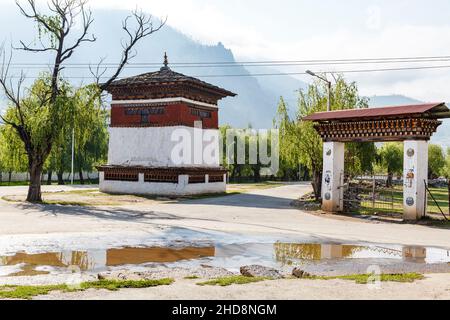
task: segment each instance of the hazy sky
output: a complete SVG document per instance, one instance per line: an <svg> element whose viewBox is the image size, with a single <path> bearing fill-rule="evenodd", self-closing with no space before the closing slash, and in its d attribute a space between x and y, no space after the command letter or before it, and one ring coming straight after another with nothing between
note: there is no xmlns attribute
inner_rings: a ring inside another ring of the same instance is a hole
<svg viewBox="0 0 450 320"><path fill-rule="evenodd" d="M372 1L342 0L338 1L326 0L315 1L307 0L218 0L214 1L210 0L94 0L91 5L105 7L130 8L138 6L159 16L167 15L169 24L198 40L205 43L223 42L225 46L231 48L239 60L253 60L258 59L281 60L398 57L450 55L450 1L446 0L386 0ZM362 94L402 94L426 101L445 100L450 102L450 68L439 70L407 71L350 75L347 77L358 81ZM304 71L305 67L291 67L285 71ZM345 69L366 68L372 66L346 66ZM450 61L432 64L450 65ZM416 63L416 65L430 65L430 63ZM306 76L301 80L309 80Z"/></svg>
<svg viewBox="0 0 450 320"><path fill-rule="evenodd" d="M168 16L168 24L201 42L215 44L219 41L232 50L238 60L290 60L430 56L450 55L450 1L446 0L421 1L417 0L388 0L370 1L342 0L338 1L326 0L315 1L305 0L214 0L90 0L91 7L130 9L139 7L159 17ZM369 95L402 94L425 101L450 101L450 68L446 69L356 74L348 74L347 78L358 81L361 93ZM369 68L373 65L336 67L334 70ZM297 66L284 69L284 71L301 72L308 67ZM416 65L450 65L450 61L435 63L416 63ZM330 67L309 67L314 70L326 70ZM301 80L310 81L307 76L301 76ZM0 3L11 2L14 0L0 0ZM378 67L392 67L393 65Z"/></svg>

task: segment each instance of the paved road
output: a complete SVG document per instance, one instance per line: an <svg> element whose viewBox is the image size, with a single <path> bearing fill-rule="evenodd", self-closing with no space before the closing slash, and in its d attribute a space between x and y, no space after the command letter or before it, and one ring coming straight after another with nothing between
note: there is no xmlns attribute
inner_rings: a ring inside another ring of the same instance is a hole
<svg viewBox="0 0 450 320"><path fill-rule="evenodd" d="M17 204L10 203L0 200L0 240L7 235L9 239L25 236L42 238L54 236L79 234L90 235L105 233L112 236L124 234L145 233L147 237L157 233L167 227L177 227L205 232L212 232L216 231L242 235L307 237L323 241L330 240L339 240L349 242L369 242L399 244L450 247L450 230L427 227L418 225L375 223L353 220L341 220L308 214L290 206L290 202L311 188L306 184L293 184L271 189L253 191L245 194L172 203L156 203L150 206L133 205L111 208L102 208ZM26 187L0 187L0 195L26 193ZM43 189L54 191L62 188L57 186L47 186ZM74 187L65 186L63 190L69 190Z"/></svg>

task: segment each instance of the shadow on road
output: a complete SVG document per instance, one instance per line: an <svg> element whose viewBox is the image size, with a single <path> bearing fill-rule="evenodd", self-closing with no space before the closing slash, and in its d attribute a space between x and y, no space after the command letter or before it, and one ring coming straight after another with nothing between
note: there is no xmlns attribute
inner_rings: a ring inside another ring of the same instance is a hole
<svg viewBox="0 0 450 320"><path fill-rule="evenodd" d="M31 210L36 210L45 214L56 216L60 215L71 216L88 216L106 220L129 221L133 222L134 221L144 222L148 220L164 219L165 220L179 220L183 219L182 217L172 214L147 210L136 210L127 208L111 207L106 208L90 206L68 206L24 203L16 206L21 209L30 211Z"/></svg>
<svg viewBox="0 0 450 320"><path fill-rule="evenodd" d="M254 194L244 193L243 194L231 195L216 197L203 198L191 200L183 200L179 202L187 205L200 205L223 206L227 206L247 208L281 209L286 209L291 208L290 204L293 199L271 196Z"/></svg>

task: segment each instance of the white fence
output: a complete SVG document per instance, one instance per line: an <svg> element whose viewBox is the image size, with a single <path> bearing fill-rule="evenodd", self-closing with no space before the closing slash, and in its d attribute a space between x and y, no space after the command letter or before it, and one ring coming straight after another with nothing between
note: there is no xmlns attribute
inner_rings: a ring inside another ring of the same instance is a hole
<svg viewBox="0 0 450 320"><path fill-rule="evenodd" d="M1 172L0 175L0 182L17 182L28 181L29 179L29 175L28 173L16 172L11 173L11 180L8 172ZM83 172L83 177L86 182L90 179L98 179L98 172ZM70 180L71 173L64 173L63 176L63 180L67 181ZM45 173L41 176L43 181L47 181L49 175ZM52 173L52 181L56 182L57 181L58 181L56 173ZM79 180L79 173L75 173L74 176L74 180Z"/></svg>

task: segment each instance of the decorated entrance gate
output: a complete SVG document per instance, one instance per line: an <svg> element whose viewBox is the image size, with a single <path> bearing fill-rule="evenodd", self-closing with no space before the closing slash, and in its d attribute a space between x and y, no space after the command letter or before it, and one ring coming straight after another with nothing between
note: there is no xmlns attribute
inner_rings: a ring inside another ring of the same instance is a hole
<svg viewBox="0 0 450 320"><path fill-rule="evenodd" d="M401 177L390 177L386 175L345 175L342 194L343 196L343 212L350 213L356 212L364 214L371 214L393 216L401 216L403 213L403 182Z"/></svg>
<svg viewBox="0 0 450 320"><path fill-rule="evenodd" d="M322 192L322 210L332 212L343 212L345 203L359 200L347 195L348 200L345 202L345 182L351 191L351 181L345 178L344 154L346 142L377 142L400 141L404 142L404 154L402 184L403 205L401 210L404 219L413 220L422 218L427 213L427 195L425 185L428 174L428 142L433 134L442 123L439 119L450 118L450 111L444 103L427 104L361 109L345 110L315 113L302 119L315 122L315 128L323 140L323 169ZM363 202L372 201L374 209L376 203L389 198L384 196L382 188L377 187L376 181L370 197L364 197ZM394 191L391 198L395 197ZM393 207L392 213L396 212Z"/></svg>

